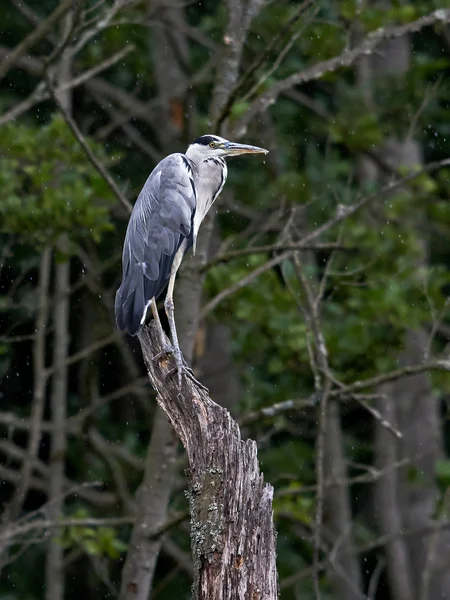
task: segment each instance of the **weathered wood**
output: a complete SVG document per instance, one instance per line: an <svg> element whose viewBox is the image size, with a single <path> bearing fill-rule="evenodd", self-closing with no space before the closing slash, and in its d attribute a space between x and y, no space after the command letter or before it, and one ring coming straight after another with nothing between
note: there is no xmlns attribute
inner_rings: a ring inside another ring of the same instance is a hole
<svg viewBox="0 0 450 600"><path fill-rule="evenodd" d="M188 495L191 515L191 535L194 569L193 600L276 600L278 593L276 565L276 535L274 527L272 505L273 487L265 482L259 471L256 443L252 440L242 441L237 423L231 417L227 410L213 402L205 391L187 377L183 377L182 391L178 388L177 377L165 377L173 366L172 357L164 357L156 361L151 359L162 350L154 322L141 330L139 337L150 380L157 393L158 402L167 415L186 450L190 467L188 471Z"/></svg>

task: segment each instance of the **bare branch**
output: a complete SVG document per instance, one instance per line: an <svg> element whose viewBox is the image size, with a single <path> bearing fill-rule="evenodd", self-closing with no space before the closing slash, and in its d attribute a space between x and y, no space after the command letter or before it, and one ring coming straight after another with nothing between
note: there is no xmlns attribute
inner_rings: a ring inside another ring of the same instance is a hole
<svg viewBox="0 0 450 600"><path fill-rule="evenodd" d="M313 0L305 0L297 9L293 15L270 42L264 51L251 65L244 74L229 95L227 101L222 109L217 121L217 125L219 128L222 123L227 117L233 104L244 90L254 74L270 57L272 51L290 30L293 26L300 18L303 13Z"/></svg>
<svg viewBox="0 0 450 600"><path fill-rule="evenodd" d="M9 545L17 543L17 538L37 531L44 533L48 530L62 529L72 527L115 527L134 523L135 518L132 516L125 516L123 517L93 518L64 518L55 520L49 519L38 519L32 520L23 524L14 524L5 529L0 532L0 544Z"/></svg>
<svg viewBox="0 0 450 600"><path fill-rule="evenodd" d="M234 131L236 138L244 135L248 125L258 113L265 111L270 105L274 103L281 93L297 85L318 79L327 73L333 72L343 67L351 66L360 57L372 54L381 42L385 40L399 38L409 33L413 33L436 23L446 23L450 21L450 9L438 9L431 13L407 24L393 27L382 27L372 32L352 49L347 49L340 55L331 59L317 63L276 83L268 90L255 99L245 114L234 127Z"/></svg>
<svg viewBox="0 0 450 600"><path fill-rule="evenodd" d="M100 491L79 486L74 486L73 481L65 480L65 484L66 496L72 495L77 496L98 507L111 507L117 505L117 494L106 491ZM0 464L0 477L4 480L16 485L18 485L20 478L20 473L15 470L6 467ZM46 480L32 475L29 480L29 487L45 494L48 492L48 485Z"/></svg>
<svg viewBox="0 0 450 600"><path fill-rule="evenodd" d="M234 259L250 255L274 252L280 252L288 250L305 251L317 250L318 251L329 251L333 250L352 251L354 248L337 243L330 243L305 245L301 242L297 243L280 243L250 247L232 251L217 255L206 264L203 270L206 271L218 264L222 263L226 263Z"/></svg>
<svg viewBox="0 0 450 600"><path fill-rule="evenodd" d="M69 81L55 88L55 92L57 95L86 83L97 75L115 64L135 49L133 45L129 45L99 64L79 74ZM52 96L42 80L36 87L34 91L24 100L16 104L9 110L0 117L0 126L1 126L18 117L37 104ZM30 69L39 71L39 73L43 73L43 65L36 60L36 65L31 57L26 57L30 63Z"/></svg>
<svg viewBox="0 0 450 600"><path fill-rule="evenodd" d="M111 451L109 445L99 433L93 428L91 428L88 433L88 437L93 447L100 455L108 466L115 482L118 494L123 505L128 513L134 513L134 503L126 482L123 471L117 459Z"/></svg>
<svg viewBox="0 0 450 600"><path fill-rule="evenodd" d="M37 453L41 436L47 378L45 371L45 347L47 331L50 274L52 253L51 248L47 246L42 253L40 262L39 279L37 294L38 308L35 326L36 334L33 345L33 371L34 375L33 390L33 400L31 409L30 426L26 458L23 462L18 483L9 507L9 519L14 520L20 512L29 487L33 463Z"/></svg>
<svg viewBox="0 0 450 600"><path fill-rule="evenodd" d="M103 164L97 158L89 146L80 130L72 117L61 103L58 97L58 92L54 87L47 73L46 82L47 80L47 86L61 114L75 137L82 147L89 160L109 186L111 190L128 212L130 214L132 210L132 206L123 194Z"/></svg>
<svg viewBox="0 0 450 600"><path fill-rule="evenodd" d="M48 34L55 24L70 10L75 6L80 3L80 0L63 0L45 21L43 21L26 37L22 41L4 60L0 65L0 81L1 81L18 60L34 45Z"/></svg>
<svg viewBox="0 0 450 600"><path fill-rule="evenodd" d="M99 33L107 28L118 11L126 5L130 6L133 2L133 0L114 0L112 5L97 18L94 21L93 26L79 34L75 44L70 49L71 56L74 57L82 49Z"/></svg>
<svg viewBox="0 0 450 600"><path fill-rule="evenodd" d="M117 338L121 337L120 333L114 331L113 333L101 339L96 341L72 355L65 359L65 365L68 366L80 361L89 356L98 350L103 348L108 345L117 340ZM49 376L53 374L55 367L51 366L45 370L46 375Z"/></svg>
<svg viewBox="0 0 450 600"><path fill-rule="evenodd" d="M343 402L354 399L358 401L365 400L369 400L380 395L366 397L358 396L355 399L355 394L364 390L377 387L382 384L398 380L404 377L412 376L424 372L439 371L450 372L450 361L445 359L437 359L421 364L408 366L375 376L376 377L356 381L345 386L330 390L330 398L340 398ZM292 411L300 411L317 406L320 400L320 396L315 393L306 398L286 400L247 414L240 419L240 424L243 426L259 421L266 418L274 418L280 414ZM398 437L399 432L391 431Z"/></svg>

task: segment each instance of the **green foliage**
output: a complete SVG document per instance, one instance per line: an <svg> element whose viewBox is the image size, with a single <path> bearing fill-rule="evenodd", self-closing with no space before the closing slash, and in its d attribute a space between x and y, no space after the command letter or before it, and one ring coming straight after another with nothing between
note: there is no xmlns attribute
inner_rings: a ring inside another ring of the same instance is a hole
<svg viewBox="0 0 450 600"><path fill-rule="evenodd" d="M60 538L60 542L65 549L70 550L78 549L90 555L97 556L105 556L111 559L117 559L127 549L127 545L119 538L117 532L114 528L105 526L93 527L80 525L72 525L64 528ZM82 521L86 519L90 516L86 509L77 509L69 518L74 520L78 519Z"/></svg>
<svg viewBox="0 0 450 600"><path fill-rule="evenodd" d="M450 485L450 460L446 459L441 459L436 461L435 468L435 474L437 481L439 485L442 490L446 490Z"/></svg>
<svg viewBox="0 0 450 600"><path fill-rule="evenodd" d="M360 152L372 147L378 146L382 141L382 134L376 116L363 108L361 102L356 105L362 108L358 111L355 105L349 104L336 118L330 128L330 136L333 142L343 144L353 152Z"/></svg>
<svg viewBox="0 0 450 600"><path fill-rule="evenodd" d="M420 142L425 161L444 159L450 154L449 57L440 24L412 37L411 68L407 74L381 75L367 89L356 78L356 64L282 94L264 117L257 115L247 131L248 141L270 146L271 154L263 160L235 159L230 166L228 184L217 204L221 236L234 249L283 242L291 209L298 211L294 232L299 238L326 223L340 208L378 191L384 182L361 176L361 160L378 153L386 165L379 170L384 181L411 172L397 167L383 149L386 140L411 138ZM0 289L0 373L2 412L28 419L33 381L32 359L37 276L41 247L68 231L74 256L72 278L75 291L70 300L71 353L89 344L99 319L109 335L113 326L111 301L120 271L119 261L103 274L103 264L118 252L126 224L113 213L114 198L61 118L56 116L51 102L0 129L0 256L7 256ZM450 324L446 301L449 290L450 186L449 170L424 174L394 194L376 198L315 241L340 243L343 250L301 252L302 273L315 292L326 275L320 319L333 375L345 384L397 368L406 330ZM165 130L157 112L167 100L158 94L156 15L148 12L147 3L135 3L76 57L74 73L82 73L131 42L137 50L98 77L117 91L99 102L88 85L76 88L76 119L91 136L90 147L123 180L138 189L155 162L137 146L143 139L160 149ZM221 303L209 318L225 324L231 332L233 357L241 387L232 410L243 413L279 402L309 398L316 389L310 362L314 341L304 313L305 293L292 259L264 273ZM140 483L149 435L149 419L156 403L135 398L135 391L105 404L101 399L129 384L134 345L133 340L119 349L111 346L70 366L69 414L70 432L66 456L67 476L74 481L101 481L106 491L117 489L116 472L88 440L91 425L116 446L118 468L132 494ZM315 443L321 404L252 422L243 433L257 440L263 477L275 485L274 508L278 533L278 568L282 580L310 568L316 499ZM354 46L362 35L381 27L403 24L442 6L442 1L391 2L391 7L364 6L358 0L318 1L296 22L250 76L246 88L231 107L231 129L245 113L253 99L281 79ZM215 68L221 56L228 19L225 3L207 0L185 6L188 51L181 66L195 82L185 99L188 117L179 148L192 133L210 130L210 106L217 80ZM114 564L128 548L119 528L76 525L61 530L60 541L68 557L79 554ZM345 451L350 477L373 468L373 419L349 399L342 411ZM263 54L300 5L296 2L265 2L245 43L241 75ZM9 567L0 589L0 597L42 599L45 547L41 545L28 551ZM277 251L244 256L207 271L205 299L238 282L276 255ZM187 598L190 579L162 552L155 580L155 598ZM366 517L371 492L366 483L351 484L354 541L363 544L377 540L377 533ZM93 572L87 582L82 560L67 565L67 600L94 594L99 600L110 596ZM24 99L36 86L36 76L14 68L0 92L0 112ZM5 45L14 48L29 31L30 23L11 3L0 0ZM155 127L120 104L120 93L130 92L149 105ZM310 574L282 591L282 600L314 599ZM435 479L442 495L435 514L439 514L450 481L448 460L444 458L435 464ZM66 511L76 520L97 516L87 501L67 499ZM432 373L433 391L438 399L450 390L448 373ZM430 483L413 464L405 470L410 486L424 486ZM182 527L169 534L184 552L189 552L189 537ZM51 302L45 361L50 366L54 340ZM85 257L94 263L95 285L83 286ZM439 329L429 346L432 353L445 347L449 339ZM186 499L178 489L173 494L171 509L186 510ZM325 570L321 578L322 598L335 597ZM3 427L4 436L26 445L26 434ZM45 39L29 52L46 57L52 44ZM25 510L41 506L43 499L33 491ZM46 462L49 438L45 430L39 459ZM223 210L225 195L236 201L238 209ZM41 15L53 9L54 1L36 5ZM109 120L111 108L122 113L112 127ZM133 455L139 466L129 468L125 455ZM89 413L79 429L74 415ZM110 572L116 588L120 576L118 567ZM250 98L246 94L263 77L264 81ZM8 340L16 334L25 340L14 345ZM295 34L299 37L279 60ZM104 517L119 509L106 507ZM68 258L55 254L52 263ZM9 255L8 241L15 242Z"/></svg>
<svg viewBox="0 0 450 600"><path fill-rule="evenodd" d="M114 200L110 190L94 168L87 160L83 150L61 117L54 117L48 125L38 126L11 123L3 127L0 139L0 152L3 158L0 164L0 231L18 236L29 243L41 245L54 241L61 233L69 232L73 241L90 238L98 242L104 232L112 230L113 226L109 214L109 208ZM105 161L105 153L97 146L91 146L101 159Z"/></svg>

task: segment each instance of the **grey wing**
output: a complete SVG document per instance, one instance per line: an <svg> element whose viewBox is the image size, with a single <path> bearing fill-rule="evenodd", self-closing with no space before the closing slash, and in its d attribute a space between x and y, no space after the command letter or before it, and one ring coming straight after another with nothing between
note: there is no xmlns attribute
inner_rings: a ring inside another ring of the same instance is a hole
<svg viewBox="0 0 450 600"><path fill-rule="evenodd" d="M150 300L161 293L167 283L175 254L184 240L187 240L186 251L192 244L192 227L196 204L196 196L191 167L187 158L181 154L173 154L162 160L148 178L134 206L127 229L123 252L123 274L121 284L116 294L115 305L116 324L120 330L125 330L131 335L136 335L144 319Z"/></svg>

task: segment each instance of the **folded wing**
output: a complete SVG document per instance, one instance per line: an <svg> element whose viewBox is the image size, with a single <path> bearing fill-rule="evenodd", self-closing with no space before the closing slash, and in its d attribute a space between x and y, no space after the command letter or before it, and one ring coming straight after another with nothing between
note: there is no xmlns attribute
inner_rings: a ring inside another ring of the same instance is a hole
<svg viewBox="0 0 450 600"><path fill-rule="evenodd" d="M167 284L175 255L185 239L185 251L192 245L193 223L196 204L196 196L191 166L188 159L182 154L172 154L161 161L149 176L134 206L127 229L123 252L123 272L121 284L116 294L115 305L116 324L120 330L125 330L131 335L136 335L143 321L151 299L160 295Z"/></svg>

